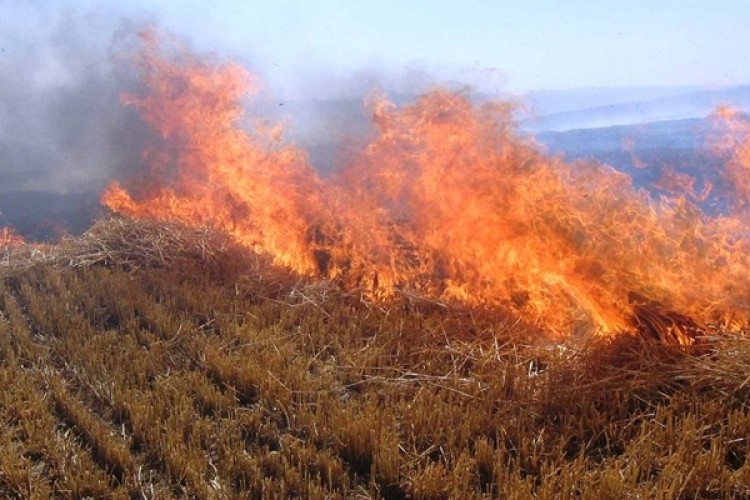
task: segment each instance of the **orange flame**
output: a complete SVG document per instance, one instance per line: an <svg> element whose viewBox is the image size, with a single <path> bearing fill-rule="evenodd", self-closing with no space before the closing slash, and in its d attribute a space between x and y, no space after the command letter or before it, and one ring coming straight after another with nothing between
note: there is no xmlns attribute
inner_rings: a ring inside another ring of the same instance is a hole
<svg viewBox="0 0 750 500"><path fill-rule="evenodd" d="M569 163L546 154L530 140L515 133L510 105L496 101L477 106L463 96L436 89L401 109L377 94L367 102L376 132L372 140L338 175L324 180L311 168L303 150L280 143L278 131L253 122L246 132L241 101L253 87L253 79L241 67L198 57L178 47L171 55L149 34L138 63L147 94L126 97L123 102L135 106L161 139L147 154L152 170L146 187L128 189L113 183L101 197L112 211L134 216L169 219L221 228L249 247L268 254L300 274L336 278L382 297L402 288L467 303L511 307L548 331L564 335L574 331L614 332L635 327L633 316L647 301L702 322L718 322L730 316L743 323L750 318L750 289L741 285L750 270L750 247L745 216L710 217L700 212L687 195L655 200L633 187L628 176L609 167L591 163ZM739 194L750 197L750 177L730 162L729 172L736 177Z"/></svg>
<svg viewBox="0 0 750 500"><path fill-rule="evenodd" d="M0 229L0 248L24 245L25 243L24 239L19 235L12 228L4 227Z"/></svg>
<svg viewBox="0 0 750 500"><path fill-rule="evenodd" d="M115 212L161 219L176 219L187 223L210 224L229 231L241 242L260 251L269 252L281 263L303 273L310 273L314 266L305 233L315 215L306 209L318 192L318 180L308 165L304 153L294 148L280 145L272 134L249 136L237 125L243 116L240 101L252 87L252 77L242 68L233 64L215 65L183 51L179 62L161 58L153 34L145 33L147 50L142 55L139 68L149 94L143 97L125 96L124 103L137 107L144 119L165 141L156 148L146 153L152 167L152 181L137 203L119 184L112 184L103 195L104 203Z"/></svg>
<svg viewBox="0 0 750 500"><path fill-rule="evenodd" d="M729 107L720 107L714 112L714 117L720 132L720 139L716 141L715 148L718 154L726 159L725 166L725 177L733 189L735 208L740 211L750 209L750 121L742 116L738 111Z"/></svg>

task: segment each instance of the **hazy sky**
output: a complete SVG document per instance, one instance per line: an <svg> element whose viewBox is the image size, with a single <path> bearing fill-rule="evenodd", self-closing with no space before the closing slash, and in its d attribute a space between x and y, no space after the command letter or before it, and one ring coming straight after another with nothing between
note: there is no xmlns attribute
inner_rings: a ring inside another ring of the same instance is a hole
<svg viewBox="0 0 750 500"><path fill-rule="evenodd" d="M384 69L394 74L427 71L441 78L459 80L491 90L495 88L518 91L538 89L610 86L678 85L718 85L750 83L750 0L656 0L652 1L588 0L528 0L482 1L400 0L360 1L352 0L270 1L122 0L116 1L0 0L0 30L18 32L34 38L64 5L94 23L117 15L151 20L191 40L197 47L240 58L271 84L280 84L292 92L305 85L306 75L328 74L340 78L352 73Z"/></svg>

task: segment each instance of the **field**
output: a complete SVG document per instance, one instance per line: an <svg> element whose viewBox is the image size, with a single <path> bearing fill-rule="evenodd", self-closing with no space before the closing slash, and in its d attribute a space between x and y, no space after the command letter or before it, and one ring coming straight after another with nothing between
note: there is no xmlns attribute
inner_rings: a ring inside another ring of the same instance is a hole
<svg viewBox="0 0 750 500"><path fill-rule="evenodd" d="M716 330L697 353L632 334L555 343L517 317L499 311L450 305L405 294L380 304L331 283L301 280L209 231L114 219L100 222L85 236L50 247L5 248L0 270L0 496L12 498L80 497L145 498L280 498L284 497L431 498L484 497L523 498L645 498L746 497L750 495L750 408L750 339Z"/></svg>

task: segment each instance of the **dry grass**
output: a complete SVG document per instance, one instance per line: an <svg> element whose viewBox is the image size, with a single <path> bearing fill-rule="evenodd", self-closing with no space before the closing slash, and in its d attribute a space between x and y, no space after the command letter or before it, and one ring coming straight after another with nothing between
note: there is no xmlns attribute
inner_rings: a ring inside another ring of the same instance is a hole
<svg viewBox="0 0 750 500"><path fill-rule="evenodd" d="M159 224L116 220L99 222L88 234L55 247L7 249L0 267L0 449L0 495L7 497L183 497L222 498L340 497L447 498L475 496L518 498L646 498L747 497L750 493L750 407L750 338L718 332L696 353L642 337L625 335L575 346L550 343L519 322L492 311L474 311L404 296L387 305L370 303L328 284L305 283L238 248L218 233Z"/></svg>

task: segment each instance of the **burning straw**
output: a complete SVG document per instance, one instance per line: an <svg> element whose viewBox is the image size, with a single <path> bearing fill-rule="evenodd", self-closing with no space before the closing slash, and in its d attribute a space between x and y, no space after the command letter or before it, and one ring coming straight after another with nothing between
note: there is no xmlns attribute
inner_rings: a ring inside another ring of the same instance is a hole
<svg viewBox="0 0 750 500"><path fill-rule="evenodd" d="M440 302L461 303L464 307L510 308L542 330L563 337L574 334L613 333L633 328L666 341L690 346L708 323L738 329L750 321L750 288L739 286L750 272L749 210L716 216L701 212L693 197L675 193L657 200L633 186L631 178L605 165L574 163L547 154L532 140L517 132L511 103L500 102L477 103L462 95L436 89L401 107L376 94L365 102L372 121L371 141L359 151L351 151L341 172L324 177L313 169L303 148L280 141L280 132L244 115L246 98L255 88L255 78L237 64L199 55L145 33L142 50L133 57L143 83L142 91L124 99L160 137L144 155L150 163L145 183L113 182L102 195L102 202L116 214L221 229L239 243L306 279L345 282L351 291L366 291L375 301L411 293ZM746 173L746 154L728 161L735 178ZM750 143L750 135L734 134L740 144Z"/></svg>
<svg viewBox="0 0 750 500"><path fill-rule="evenodd" d="M502 307L471 307L456 301L440 301L410 290L393 295L387 300L373 300L366 288L355 289L345 280L309 279L296 274L284 267L275 265L270 256L257 253L240 244L225 232L207 227L195 227L178 223L143 219L114 217L100 220L81 236L66 238L57 245L23 244L4 247L0 266L0 277L20 274L35 266L48 266L56 269L101 266L114 267L132 272L166 268L181 269L185 275L206 274L231 281L237 294L245 293L260 294L292 307L308 304L327 314L326 309L347 304L364 304L384 310L418 310L429 316L439 316L444 325L472 324L471 331L477 330L477 322L484 324L492 331L505 328L497 326L513 324L512 330L528 341L535 336L543 343L548 333L533 326L520 315ZM634 310L629 331L644 341L683 347L696 354L707 352L709 344L705 337L721 332L720 326L700 324L689 317L670 310L661 304L631 293L630 299Z"/></svg>

